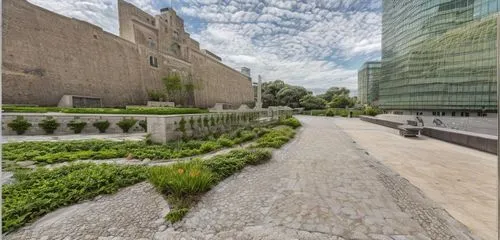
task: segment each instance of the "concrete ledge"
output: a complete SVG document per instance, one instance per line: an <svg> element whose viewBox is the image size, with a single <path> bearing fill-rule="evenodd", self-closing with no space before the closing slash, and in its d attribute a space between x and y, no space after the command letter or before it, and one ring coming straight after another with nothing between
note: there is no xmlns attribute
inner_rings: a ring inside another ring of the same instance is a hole
<svg viewBox="0 0 500 240"><path fill-rule="evenodd" d="M359 118L363 121L365 121L388 127L391 128L399 130L398 126L403 125L405 124L403 123L387 120L381 119L373 117L365 116L360 116Z"/></svg>
<svg viewBox="0 0 500 240"><path fill-rule="evenodd" d="M445 128L429 127L423 127L422 134L433 138L456 144L472 148L486 152L496 154L498 153L497 145L498 141L498 137L491 135L481 134L463 131Z"/></svg>
<svg viewBox="0 0 500 240"><path fill-rule="evenodd" d="M467 147L494 154L498 154L497 143L498 145L498 137L493 135L482 134L470 132L451 129L446 128L428 127L424 127L420 134L440 140L460 145ZM361 120L396 129L401 125L405 125L403 123L387 120L366 116L360 116Z"/></svg>

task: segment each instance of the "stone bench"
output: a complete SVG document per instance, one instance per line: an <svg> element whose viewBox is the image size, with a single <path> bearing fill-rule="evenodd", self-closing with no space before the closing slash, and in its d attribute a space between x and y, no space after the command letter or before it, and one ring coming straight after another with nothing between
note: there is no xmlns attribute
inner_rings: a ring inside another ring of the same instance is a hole
<svg viewBox="0 0 500 240"><path fill-rule="evenodd" d="M420 132L423 128L421 127L409 125L400 125L399 127L398 125L399 133L400 135L406 137L417 137L420 133Z"/></svg>

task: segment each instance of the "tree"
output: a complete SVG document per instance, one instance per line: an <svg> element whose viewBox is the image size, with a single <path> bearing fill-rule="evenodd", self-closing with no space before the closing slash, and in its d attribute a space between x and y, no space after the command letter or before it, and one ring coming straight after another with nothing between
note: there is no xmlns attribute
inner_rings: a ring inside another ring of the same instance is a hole
<svg viewBox="0 0 500 240"><path fill-rule="evenodd" d="M323 99L319 97L311 95L313 94L308 94L300 99L300 105L306 109L306 110L315 109L324 109L327 103L324 99Z"/></svg>
<svg viewBox="0 0 500 240"><path fill-rule="evenodd" d="M279 91L276 96L278 101L279 105L286 106L293 108L297 108L300 107L300 99L308 94L307 90L303 87L287 85Z"/></svg>
<svg viewBox="0 0 500 240"><path fill-rule="evenodd" d="M178 103L182 93L182 80L181 78L178 74L174 73L168 76L163 78L162 80L164 84L168 99L171 101L176 102Z"/></svg>
<svg viewBox="0 0 500 240"><path fill-rule="evenodd" d="M332 108L338 108L353 107L355 103L353 100L346 95L337 95L339 96L335 96L331 102L329 103L329 107Z"/></svg>
<svg viewBox="0 0 500 240"><path fill-rule="evenodd" d="M349 96L350 90L344 87L341 88L337 87L330 87L325 93L318 96L324 99L328 102L330 102L337 96Z"/></svg>

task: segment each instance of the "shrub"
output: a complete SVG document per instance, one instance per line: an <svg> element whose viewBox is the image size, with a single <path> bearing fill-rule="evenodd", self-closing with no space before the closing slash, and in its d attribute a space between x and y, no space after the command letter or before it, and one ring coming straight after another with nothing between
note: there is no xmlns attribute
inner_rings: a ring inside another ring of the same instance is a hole
<svg viewBox="0 0 500 240"><path fill-rule="evenodd" d="M273 148L279 148L286 143L292 138L294 137L295 133L295 131L291 128L287 126L283 126L271 130L271 131L260 138L255 142L257 143L252 146L252 147L257 148L264 148L268 147Z"/></svg>
<svg viewBox="0 0 500 240"><path fill-rule="evenodd" d="M144 131L147 132L147 120L140 120L138 123L139 127L140 125Z"/></svg>
<svg viewBox="0 0 500 240"><path fill-rule="evenodd" d="M191 194L196 194L205 192L209 190L214 182L214 177L211 171L199 161L193 159L193 161L177 163L169 166L161 166L150 168L149 181L161 192L168 193L177 196L185 196Z"/></svg>
<svg viewBox="0 0 500 240"><path fill-rule="evenodd" d="M261 164L271 159L272 157L272 152L268 150L262 149L256 149L252 151L246 156L246 163L252 165L256 165Z"/></svg>
<svg viewBox="0 0 500 240"><path fill-rule="evenodd" d="M219 181L224 179L239 171L244 168L246 163L244 158L237 158L228 154L226 155L219 155L212 158L203 162L203 164L213 172L215 176Z"/></svg>
<svg viewBox="0 0 500 240"><path fill-rule="evenodd" d="M25 120L23 116L17 116L16 119L6 125L14 131L19 135L26 133L24 132L30 128L33 125L26 120Z"/></svg>
<svg viewBox="0 0 500 240"><path fill-rule="evenodd" d="M203 141L198 140L180 141L172 141L165 144L156 144L152 143L149 133L144 141L122 141L100 140L83 140L59 142L40 141L38 142L26 142L6 143L2 145L2 159L9 161L18 161L33 160L39 163L50 163L70 161L81 159L99 159L122 158L126 156L130 153L134 158L141 159L149 158L153 160L158 159L168 159L186 157L205 153L219 149L232 143L232 145L241 143L243 140L252 139L256 136L256 131L242 130L237 134L225 134L217 139L211 139ZM270 130L261 127L261 133L269 133Z"/></svg>
<svg viewBox="0 0 500 240"><path fill-rule="evenodd" d="M329 117L335 116L335 111L332 109L328 109L325 114L327 116L331 116Z"/></svg>
<svg viewBox="0 0 500 240"><path fill-rule="evenodd" d="M2 229L4 233L17 229L25 224L34 220L55 209L85 200L90 199L98 195L116 192L119 188L131 185L137 183L146 179L146 172L144 168L136 166L123 166L103 164L72 164L51 170L44 168L38 168L33 171L20 171L15 173L16 182L2 186Z"/></svg>
<svg viewBox="0 0 500 240"><path fill-rule="evenodd" d="M127 109L119 108L69 108L47 107L37 107L15 106L2 106L2 110L5 112L20 112L37 113L58 112L69 113L92 114L138 114L161 115L184 114L189 114L206 113L209 111L205 109L193 108L162 107L128 107Z"/></svg>
<svg viewBox="0 0 500 240"><path fill-rule="evenodd" d="M128 118L123 118L122 120L117 123L117 127L118 125L122 130L124 133L128 133L130 128L132 128L137 122L138 121L133 118L127 119Z"/></svg>
<svg viewBox="0 0 500 240"><path fill-rule="evenodd" d="M77 119L70 121L67 125L70 129L74 131L75 134L81 133L84 128L87 124L87 123L80 120L75 120Z"/></svg>
<svg viewBox="0 0 500 240"><path fill-rule="evenodd" d="M166 216L165 219L171 222L172 223L178 222L179 221L188 213L189 209L189 208L177 208L175 209L171 209Z"/></svg>
<svg viewBox="0 0 500 240"><path fill-rule="evenodd" d="M380 109L368 106L368 107L365 108L364 113L365 114L371 116L375 116L383 112Z"/></svg>
<svg viewBox="0 0 500 240"><path fill-rule="evenodd" d="M280 120L280 125L286 125L291 127L295 129L296 128L300 127L301 125L300 121L295 118L291 117L293 118L289 118Z"/></svg>
<svg viewBox="0 0 500 240"><path fill-rule="evenodd" d="M48 134L53 134L54 132L60 125L53 117L47 117L47 118L41 121L38 125Z"/></svg>
<svg viewBox="0 0 500 240"><path fill-rule="evenodd" d="M150 101L159 101L165 99L165 93L164 93L160 91L152 90L153 91L148 91L148 96Z"/></svg>
<svg viewBox="0 0 500 240"><path fill-rule="evenodd" d="M203 154L204 153L210 152L219 148L220 148L220 146L219 144L215 142L208 141L204 143L200 146L200 150Z"/></svg>
<svg viewBox="0 0 500 240"><path fill-rule="evenodd" d="M217 141L218 144L224 147L230 147L234 145L235 143L230 139L224 136L220 137Z"/></svg>
<svg viewBox="0 0 500 240"><path fill-rule="evenodd" d="M93 126L96 127L99 131L101 133L105 133L108 128L109 128L110 124L111 123L107 120L99 120L95 122L94 121Z"/></svg>
<svg viewBox="0 0 500 240"><path fill-rule="evenodd" d="M257 137L260 137L271 131L271 129L267 128L255 128L254 131L256 133Z"/></svg>

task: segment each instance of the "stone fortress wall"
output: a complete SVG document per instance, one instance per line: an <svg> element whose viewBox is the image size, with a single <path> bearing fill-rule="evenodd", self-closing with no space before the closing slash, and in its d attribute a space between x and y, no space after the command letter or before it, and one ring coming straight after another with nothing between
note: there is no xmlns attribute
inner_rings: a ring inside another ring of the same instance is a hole
<svg viewBox="0 0 500 240"><path fill-rule="evenodd" d="M63 95L80 95L100 97L104 106L142 105L146 103L149 91L164 88L162 78L174 72L179 73L185 83L193 83L194 90L185 103L199 107L210 107L219 102L237 105L254 100L251 78L221 63L220 59L207 51L199 48L199 43L192 39L184 30L183 20L171 9L162 9L161 15L153 16L122 0L118 0L120 36L115 36L90 23L62 16L34 5L24 0L3 0L3 15L2 78L3 104L33 104L51 106L57 105Z"/></svg>

